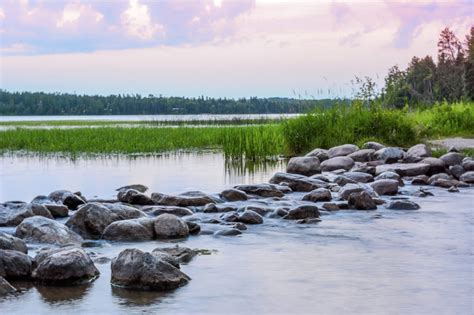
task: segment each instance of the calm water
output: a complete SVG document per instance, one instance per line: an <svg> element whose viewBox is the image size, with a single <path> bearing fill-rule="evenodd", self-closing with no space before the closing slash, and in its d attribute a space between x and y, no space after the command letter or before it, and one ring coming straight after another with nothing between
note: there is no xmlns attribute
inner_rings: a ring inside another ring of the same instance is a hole
<svg viewBox="0 0 474 315"><path fill-rule="evenodd" d="M263 225L252 226L239 237L217 237L206 235L191 237L180 244L194 248L204 248L218 250L213 255L197 257L181 269L193 278L188 285L170 293L134 292L110 288L110 264L97 265L101 273L100 278L90 285L72 288L50 288L19 283L14 284L25 289L21 295L0 299L1 314L205 314L472 314L474 289L473 228L474 188L462 189L460 193L453 194L433 187L434 197L412 199L423 207L417 211L390 211L381 207L375 212L342 211L324 216L319 224L302 226L282 220L266 219ZM147 184L152 191L177 192L193 189L216 192L235 184L267 181L274 171L281 169L282 165L271 166L249 175L236 170L226 171L222 155L209 153L200 155L186 155L164 158L88 160L79 160L75 163L59 159L0 158L1 200L13 199L28 200L38 194L46 194L55 189L81 190L86 196L98 195L102 197L113 196L115 187L131 183ZM147 250L170 244L154 241L129 244L123 243L91 250L98 254L112 258L124 248L135 247ZM416 188L408 186L403 187L403 193L408 194Z"/></svg>

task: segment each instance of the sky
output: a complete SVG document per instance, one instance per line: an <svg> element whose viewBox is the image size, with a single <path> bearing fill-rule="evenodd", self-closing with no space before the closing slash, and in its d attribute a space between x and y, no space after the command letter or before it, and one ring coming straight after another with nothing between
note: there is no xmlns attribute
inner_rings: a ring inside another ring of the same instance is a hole
<svg viewBox="0 0 474 315"><path fill-rule="evenodd" d="M474 1L424 0L401 1L257 0L166 0L156 1L134 0L0 0L0 88L11 91L36 91L87 94L131 94L196 97L200 96L236 98L243 97L287 97L318 98L351 97L356 87L351 83L355 76L371 76L381 85L389 67L396 64L404 68L413 56L437 55L436 41L440 32L447 25L462 39L474 23Z"/></svg>

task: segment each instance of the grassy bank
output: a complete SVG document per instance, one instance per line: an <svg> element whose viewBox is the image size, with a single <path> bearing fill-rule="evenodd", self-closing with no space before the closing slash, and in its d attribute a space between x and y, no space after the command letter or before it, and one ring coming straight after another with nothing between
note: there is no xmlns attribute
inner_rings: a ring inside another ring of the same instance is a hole
<svg viewBox="0 0 474 315"><path fill-rule="evenodd" d="M406 147L426 140L440 137L459 136L474 137L474 103L459 103L454 105L443 104L428 108L424 108L397 110L384 108L375 105L368 107L357 104L350 106L338 106L328 109L318 109L308 114L279 122L254 124L242 120L242 126L215 125L196 128L187 126L154 128L139 125L135 127L103 126L81 121L71 122L54 122L50 126L66 126L77 123L86 128L72 129L40 129L18 128L0 131L0 150L25 150L40 153L60 152L70 154L90 153L109 154L118 153L122 154L151 153L180 150L220 149L229 160L247 160L260 161L276 155L296 155L305 153L314 148L326 148L345 143L354 143L360 145L367 141L378 141L385 144Z"/></svg>

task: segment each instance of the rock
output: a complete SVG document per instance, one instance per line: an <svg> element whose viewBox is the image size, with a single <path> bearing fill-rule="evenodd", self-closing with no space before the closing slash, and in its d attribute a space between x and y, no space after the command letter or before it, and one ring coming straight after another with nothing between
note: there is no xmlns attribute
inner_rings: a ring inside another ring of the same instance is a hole
<svg viewBox="0 0 474 315"><path fill-rule="evenodd" d="M36 215L41 216L52 219L53 217L44 205L36 204L29 204L22 202L7 202L0 205L0 226L16 226L22 222L26 218L32 217Z"/></svg>
<svg viewBox="0 0 474 315"><path fill-rule="evenodd" d="M317 157L294 157L289 160L287 167L287 173L302 174L300 175L310 176L321 172L320 162Z"/></svg>
<svg viewBox="0 0 474 315"><path fill-rule="evenodd" d="M393 195L397 194L398 190L398 185L399 185L398 181L389 179L381 179L373 182L369 184L375 191L377 194L382 195Z"/></svg>
<svg viewBox="0 0 474 315"><path fill-rule="evenodd" d="M459 165L454 165L449 167L449 173L455 178L459 180L459 179L463 173L464 174L466 171L463 166Z"/></svg>
<svg viewBox="0 0 474 315"><path fill-rule="evenodd" d="M17 291L14 287L9 284L3 277L0 277L0 297L2 297L6 295L16 293Z"/></svg>
<svg viewBox="0 0 474 315"><path fill-rule="evenodd" d="M235 211L238 209L233 205L223 205L211 203L209 204L208 204L203 208L203 212L207 213L211 213L228 212Z"/></svg>
<svg viewBox="0 0 474 315"><path fill-rule="evenodd" d="M143 224L144 220L136 219L131 219L127 220L122 220L113 222L106 227L103 233L101 238L108 240L117 241L143 241L150 240L154 239L154 231L152 227Z"/></svg>
<svg viewBox="0 0 474 315"><path fill-rule="evenodd" d="M335 203L325 203L322 205L323 209L324 209L328 211L335 211L340 210L339 205Z"/></svg>
<svg viewBox="0 0 474 315"><path fill-rule="evenodd" d="M355 152L348 155L350 158L357 162L365 162L372 161L374 156L375 150L371 149L363 149L361 150L355 151Z"/></svg>
<svg viewBox="0 0 474 315"><path fill-rule="evenodd" d="M252 185L243 185L235 186L236 189L243 191L248 194L251 194L263 197L283 197L284 193L280 190L279 190L277 186L269 184L256 184ZM272 183L271 180L270 183Z"/></svg>
<svg viewBox="0 0 474 315"><path fill-rule="evenodd" d="M460 180L466 183L473 184L474 184L474 171L468 171L460 176Z"/></svg>
<svg viewBox="0 0 474 315"><path fill-rule="evenodd" d="M283 208L278 208L274 210L270 215L271 218L279 218L283 217L288 214L288 210Z"/></svg>
<svg viewBox="0 0 474 315"><path fill-rule="evenodd" d="M66 190L60 190L50 193L48 197L52 200L56 202L59 202L66 206L70 209L72 210L76 210L79 206L86 203L86 202L82 197L71 192Z"/></svg>
<svg viewBox="0 0 474 315"><path fill-rule="evenodd" d="M347 172L342 175L356 182L362 183L366 183L371 182L374 180L373 176L367 173L359 172Z"/></svg>
<svg viewBox="0 0 474 315"><path fill-rule="evenodd" d="M319 218L320 214L318 207L310 205L301 205L288 211L288 214L283 217L283 219L292 220L296 220L310 218Z"/></svg>
<svg viewBox="0 0 474 315"><path fill-rule="evenodd" d="M244 191L237 189L229 189L222 191L220 194L221 198L222 198L228 201L241 201L248 200L248 196L247 195Z"/></svg>
<svg viewBox="0 0 474 315"><path fill-rule="evenodd" d="M7 250L15 250L26 254L28 251L26 244L23 240L8 234L1 232L0 233L0 249Z"/></svg>
<svg viewBox="0 0 474 315"><path fill-rule="evenodd" d="M376 169L375 166L370 166L366 164L362 164L358 165L355 165L351 170L351 172L358 172L370 174L370 175L375 176Z"/></svg>
<svg viewBox="0 0 474 315"><path fill-rule="evenodd" d="M357 184L346 184L339 192L339 193L344 200L348 200L348 199L351 194L360 192L364 191L364 188L361 186Z"/></svg>
<svg viewBox="0 0 474 315"><path fill-rule="evenodd" d="M337 157L334 157L327 160L321 163L321 167L322 171L328 172L333 171L340 169L343 169L347 171L351 169L354 165L354 160L349 157L345 156L341 156Z"/></svg>
<svg viewBox="0 0 474 315"><path fill-rule="evenodd" d="M157 193L153 193L151 196L157 205L165 205L172 206L189 207L194 206L198 207L200 206L204 206L209 203L214 203L217 201L209 195L199 191L191 191L176 195L168 195Z"/></svg>
<svg viewBox="0 0 474 315"><path fill-rule="evenodd" d="M432 154L430 148L425 144L418 144L414 146L413 146L407 150L407 158L414 162L417 162L423 158L431 157Z"/></svg>
<svg viewBox="0 0 474 315"><path fill-rule="evenodd" d="M201 230L201 226L198 224L194 222L186 221L186 225L188 226L190 236L191 235L195 235L199 234Z"/></svg>
<svg viewBox="0 0 474 315"><path fill-rule="evenodd" d="M399 182L399 186L403 186L404 184L402 179L401 176L394 172L390 171L385 171L374 178L375 180L386 179L391 179L396 180Z"/></svg>
<svg viewBox="0 0 474 315"><path fill-rule="evenodd" d="M354 184L358 183L354 180L347 177L343 175L340 175L335 177L334 182L338 185L342 187L348 184Z"/></svg>
<svg viewBox="0 0 474 315"><path fill-rule="evenodd" d="M244 211L246 210L250 210L255 212L262 216L264 216L273 211L272 208L256 205L247 205L246 207L245 205Z"/></svg>
<svg viewBox="0 0 474 315"><path fill-rule="evenodd" d="M395 201L391 201L386 207L387 209L396 210L417 210L421 207L417 204L409 200L393 200Z"/></svg>
<svg viewBox="0 0 474 315"><path fill-rule="evenodd" d="M451 186L448 190L448 192L454 193L455 192L459 192L459 189L455 186Z"/></svg>
<svg viewBox="0 0 474 315"><path fill-rule="evenodd" d="M349 194L348 202L349 206L354 208L358 210L373 210L377 209L377 206L375 202L369 194L365 191L361 191L361 192L354 193L350 195Z"/></svg>
<svg viewBox="0 0 474 315"><path fill-rule="evenodd" d="M14 250L6 250L0 249L0 277L8 279L28 279L31 274L33 266L33 261L29 256L24 253Z"/></svg>
<svg viewBox="0 0 474 315"><path fill-rule="evenodd" d="M68 207L62 204L59 204L53 200L46 196L40 195L41 196L36 196L31 202L31 204L40 204L45 206L54 218L63 217L67 217L69 212L69 211Z"/></svg>
<svg viewBox="0 0 474 315"><path fill-rule="evenodd" d="M119 188L116 189L116 191L126 191L131 189L137 191L141 193L145 193L148 189L148 187L144 185L140 184L133 184L131 185L123 186Z"/></svg>
<svg viewBox="0 0 474 315"><path fill-rule="evenodd" d="M306 218L304 219L296 220L296 223L299 224L315 224L321 222L321 219L319 218Z"/></svg>
<svg viewBox="0 0 474 315"><path fill-rule="evenodd" d="M374 158L377 160L381 160L385 163L395 163L401 160L405 157L405 153L402 148L394 147L387 147L376 151L374 154Z"/></svg>
<svg viewBox="0 0 474 315"><path fill-rule="evenodd" d="M60 248L52 249L39 252L35 258L37 265L32 274L32 276L35 280L47 285L77 285L90 282L96 279L101 274L98 270L91 259L82 248L69 246Z"/></svg>
<svg viewBox="0 0 474 315"><path fill-rule="evenodd" d="M187 275L174 266L156 256L147 252L143 252L138 249L127 249L123 251L112 261L111 266L112 273L111 278L111 285L128 289L150 291L165 291L175 289L188 283L190 279Z"/></svg>
<svg viewBox="0 0 474 315"><path fill-rule="evenodd" d="M235 228L224 228L226 229L219 230L214 233L215 236L236 236L242 234L242 233L239 229Z"/></svg>
<svg viewBox="0 0 474 315"><path fill-rule="evenodd" d="M181 238L186 238L189 234L189 229L187 225L181 218L174 215L168 214L162 214L156 218L154 222L154 226L156 238L160 239Z"/></svg>
<svg viewBox="0 0 474 315"><path fill-rule="evenodd" d="M444 188L449 188L453 186L458 186L460 182L454 179L449 179L439 178L431 182L431 185Z"/></svg>
<svg viewBox="0 0 474 315"><path fill-rule="evenodd" d="M328 151L324 149L317 148L305 155L308 157L314 157L318 158L319 161L322 162L328 159L329 159Z"/></svg>
<svg viewBox="0 0 474 315"><path fill-rule="evenodd" d="M350 144L345 144L339 146L333 147L328 150L328 155L330 159L336 157L342 156L346 156L355 152L359 150L359 149L356 145Z"/></svg>
<svg viewBox="0 0 474 315"><path fill-rule="evenodd" d="M117 195L117 199L122 202L130 204L139 205L153 205L155 204L154 200L145 194L133 189L130 189L126 190L120 190Z"/></svg>
<svg viewBox="0 0 474 315"><path fill-rule="evenodd" d="M322 181L327 183L331 182L330 181L327 176L320 174L315 174L317 175L313 175L309 177L310 179L315 180Z"/></svg>
<svg viewBox="0 0 474 315"><path fill-rule="evenodd" d="M173 247L159 248L154 249L153 252L162 252L170 255L176 259L177 259L179 263L187 263L191 261L197 254L197 250L193 250L189 248L176 245L176 246Z"/></svg>
<svg viewBox="0 0 474 315"><path fill-rule="evenodd" d="M103 203L102 206L103 206L111 211L118 216L120 220L133 219L145 217L147 217L147 214L140 210L132 206L120 203Z"/></svg>
<svg viewBox="0 0 474 315"><path fill-rule="evenodd" d="M381 149L385 148L385 146L377 142L367 142L363 144L362 148L365 149L374 149L372 150L377 151Z"/></svg>
<svg viewBox="0 0 474 315"><path fill-rule="evenodd" d="M303 196L303 200L308 201L316 202L323 201L331 201L332 197L331 193L328 189L322 188L318 188Z"/></svg>
<svg viewBox="0 0 474 315"><path fill-rule="evenodd" d="M391 171L396 173L403 177L407 176L410 177L427 174L430 168L430 164L420 163L395 163L393 164L380 165L376 167L376 175L380 174L387 171Z"/></svg>
<svg viewBox="0 0 474 315"><path fill-rule="evenodd" d="M467 171L474 171L474 159L471 157L467 157L462 160L462 167Z"/></svg>
<svg viewBox="0 0 474 315"><path fill-rule="evenodd" d="M100 238L106 227L114 222L122 219L119 215L102 204L96 203L88 203L73 214L66 223L66 226L86 239L96 239Z"/></svg>
<svg viewBox="0 0 474 315"><path fill-rule="evenodd" d="M457 165L462 164L463 158L465 157L461 154L456 152L450 152L446 154L445 154L439 158L444 161L447 167L454 165Z"/></svg>
<svg viewBox="0 0 474 315"><path fill-rule="evenodd" d="M51 219L39 216L35 216L26 219L19 225L17 227L14 235L28 242L37 243L43 243L59 245L72 244L80 244L83 239L77 234L64 225Z"/></svg>
<svg viewBox="0 0 474 315"><path fill-rule="evenodd" d="M263 222L263 218L257 212L250 210L246 210L240 214L238 218L238 221L245 224L262 224Z"/></svg>
<svg viewBox="0 0 474 315"><path fill-rule="evenodd" d="M446 171L446 165L444 161L440 159L436 158L429 157L422 160L421 163L427 164L430 166L428 171L427 174L428 175L430 176L438 173L442 173Z"/></svg>
<svg viewBox="0 0 474 315"><path fill-rule="evenodd" d="M429 177L425 175L420 175L413 178L411 184L414 185L427 185L429 184L428 179L429 181Z"/></svg>
<svg viewBox="0 0 474 315"><path fill-rule="evenodd" d="M297 174L293 174L277 172L272 177L269 182L272 184L276 184L279 185L283 183L287 183L291 190L296 191L300 191L305 192L313 190L317 188L325 188L329 185L324 181L310 178L303 175Z"/></svg>
<svg viewBox="0 0 474 315"><path fill-rule="evenodd" d="M182 217L185 216L192 215L195 213L189 209L184 207L172 206L146 206L148 207L143 207L142 210L149 215L154 216L158 216L165 213L171 214Z"/></svg>
<svg viewBox="0 0 474 315"><path fill-rule="evenodd" d="M237 222L239 218L239 216L236 211L231 211L233 212L227 212L221 215L220 217L223 221L228 222Z"/></svg>

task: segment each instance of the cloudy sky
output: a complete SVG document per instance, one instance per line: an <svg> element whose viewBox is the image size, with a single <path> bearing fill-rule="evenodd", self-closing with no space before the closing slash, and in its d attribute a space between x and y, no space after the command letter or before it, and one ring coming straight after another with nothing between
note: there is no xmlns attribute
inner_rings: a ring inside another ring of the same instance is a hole
<svg viewBox="0 0 474 315"><path fill-rule="evenodd" d="M436 40L441 29L448 25L462 39L473 23L474 11L473 1L356 1L208 0L166 0L158 1L134 0L0 0L0 84L2 89L18 91L72 92L90 94L138 93L142 95L236 97L265 96L338 97L351 96L353 87L351 81L355 75L368 75L382 82L387 69L394 64L405 66L413 55L436 55Z"/></svg>

